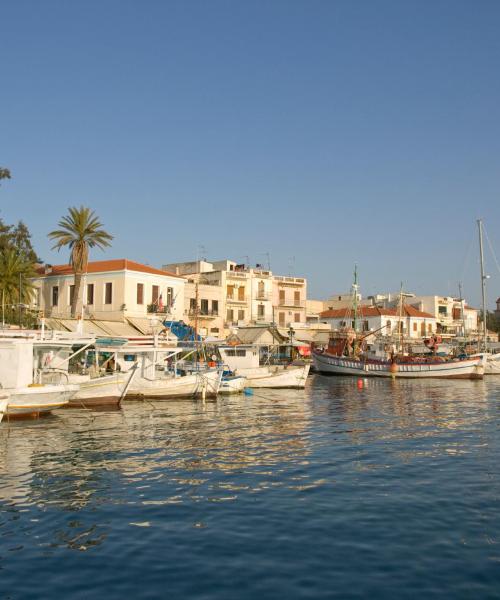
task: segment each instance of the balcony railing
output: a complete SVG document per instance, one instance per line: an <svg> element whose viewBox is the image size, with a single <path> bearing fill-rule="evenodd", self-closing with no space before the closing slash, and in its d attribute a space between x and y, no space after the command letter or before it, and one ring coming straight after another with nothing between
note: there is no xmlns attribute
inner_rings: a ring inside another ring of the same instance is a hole
<svg viewBox="0 0 500 600"><path fill-rule="evenodd" d="M166 305L161 307L156 304L149 304L147 307L147 313L166 314L170 313L170 306Z"/></svg>
<svg viewBox="0 0 500 600"><path fill-rule="evenodd" d="M243 298L236 296L227 296L226 301L230 303L247 303L248 301L248 297L246 294Z"/></svg>
<svg viewBox="0 0 500 600"><path fill-rule="evenodd" d="M268 301L272 299L272 294L268 292L257 292L255 298L257 300Z"/></svg>
<svg viewBox="0 0 500 600"><path fill-rule="evenodd" d="M198 311L194 309L189 309L188 314L189 318L195 318L197 315L199 318L210 317L218 317L219 315L218 310L205 310L199 309Z"/></svg>
<svg viewBox="0 0 500 600"><path fill-rule="evenodd" d="M278 307L291 308L305 308L305 301L300 300L300 301L291 300L287 299L280 299L278 302Z"/></svg>

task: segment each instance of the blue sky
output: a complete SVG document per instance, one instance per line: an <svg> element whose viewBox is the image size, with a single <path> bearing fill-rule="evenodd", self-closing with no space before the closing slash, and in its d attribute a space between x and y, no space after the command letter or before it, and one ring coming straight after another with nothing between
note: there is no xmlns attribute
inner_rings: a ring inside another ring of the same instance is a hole
<svg viewBox="0 0 500 600"><path fill-rule="evenodd" d="M126 257L154 265L196 258L198 245L204 245L207 257L266 263L269 251L274 272L308 276L311 298L349 289L354 262L358 264L363 294L399 289L400 282L416 293L456 294L459 279L471 303L479 302L479 278L475 219L482 216L496 253L500 256L500 6L496 0L360 1L158 1L101 0L80 2L20 0L3 4L0 25L0 165L10 167L14 178L0 187L0 214L8 223L22 218L32 230L37 252L50 263L65 262L68 256L51 251L46 236L69 206L84 204L94 208L116 239L107 253L94 252L93 259ZM500 295L500 273L488 250L491 301Z"/></svg>

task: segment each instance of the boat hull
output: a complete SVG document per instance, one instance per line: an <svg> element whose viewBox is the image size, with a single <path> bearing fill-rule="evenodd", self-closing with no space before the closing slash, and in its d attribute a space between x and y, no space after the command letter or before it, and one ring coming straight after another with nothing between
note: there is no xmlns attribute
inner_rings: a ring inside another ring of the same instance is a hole
<svg viewBox="0 0 500 600"><path fill-rule="evenodd" d="M218 393L224 395L241 393L247 386L247 378L243 376L234 376L222 380L220 388Z"/></svg>
<svg viewBox="0 0 500 600"><path fill-rule="evenodd" d="M247 378L247 387L254 388L267 388L284 389L288 388L295 389L304 389L310 368L310 363L303 365L292 365L285 367L264 366L257 369L241 370L237 373Z"/></svg>
<svg viewBox="0 0 500 600"><path fill-rule="evenodd" d="M71 398L68 404L68 408L84 408L102 406L118 406L129 375L125 373L120 373L82 381L79 384L79 388L75 395Z"/></svg>
<svg viewBox="0 0 500 600"><path fill-rule="evenodd" d="M369 361L365 362L345 357L341 357L325 353L313 352L313 362L316 370L322 374L345 375L364 377L413 378L419 379L426 378L473 379L482 379L484 372L484 357L480 356L471 358L435 363L398 363L394 365L388 361Z"/></svg>
<svg viewBox="0 0 500 600"><path fill-rule="evenodd" d="M56 409L66 406L71 398L77 390L77 386L67 385L42 385L40 386L30 386L10 390L10 398L7 405L6 414L8 418L17 417L39 416L41 414L48 413Z"/></svg>
<svg viewBox="0 0 500 600"><path fill-rule="evenodd" d="M216 397L220 389L221 373L216 370L199 373L182 376L163 378L153 380L137 377L126 396L126 399L142 399L146 398L159 399L165 399L189 397L191 398Z"/></svg>
<svg viewBox="0 0 500 600"><path fill-rule="evenodd" d="M491 354L487 355L485 367L485 375L500 375L500 353L496 354Z"/></svg>

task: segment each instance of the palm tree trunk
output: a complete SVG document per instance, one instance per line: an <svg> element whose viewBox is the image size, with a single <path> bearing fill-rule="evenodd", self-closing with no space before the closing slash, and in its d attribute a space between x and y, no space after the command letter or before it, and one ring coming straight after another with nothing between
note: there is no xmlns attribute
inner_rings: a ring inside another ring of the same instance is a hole
<svg viewBox="0 0 500 600"><path fill-rule="evenodd" d="M71 304L71 319L76 317L77 310L80 300L80 293L82 278L82 272L74 272L74 291Z"/></svg>

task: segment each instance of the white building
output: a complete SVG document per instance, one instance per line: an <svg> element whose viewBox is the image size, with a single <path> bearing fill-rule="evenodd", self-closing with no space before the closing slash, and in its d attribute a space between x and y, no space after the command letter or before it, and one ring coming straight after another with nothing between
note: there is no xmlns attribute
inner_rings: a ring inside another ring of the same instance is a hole
<svg viewBox="0 0 500 600"><path fill-rule="evenodd" d="M126 259L118 259L88 262L87 273L83 276L80 294L82 304L78 311L84 318L113 321L119 321L125 318L141 318L157 314L174 319L182 319L184 314L184 289L185 281L183 277ZM71 301L74 290L74 277L71 265L47 265L39 271L39 276L32 280L35 290L32 308L37 309L47 317L70 318Z"/></svg>
<svg viewBox="0 0 500 600"><path fill-rule="evenodd" d="M404 306L401 315L397 309L365 306L360 306L357 313L359 330L367 332L373 331L382 336L392 336L401 334L409 338L421 338L431 335L436 332L436 318L429 313L420 311L411 306ZM320 316L322 322L330 324L332 331L348 327L354 327L353 312L350 307L325 311Z"/></svg>

